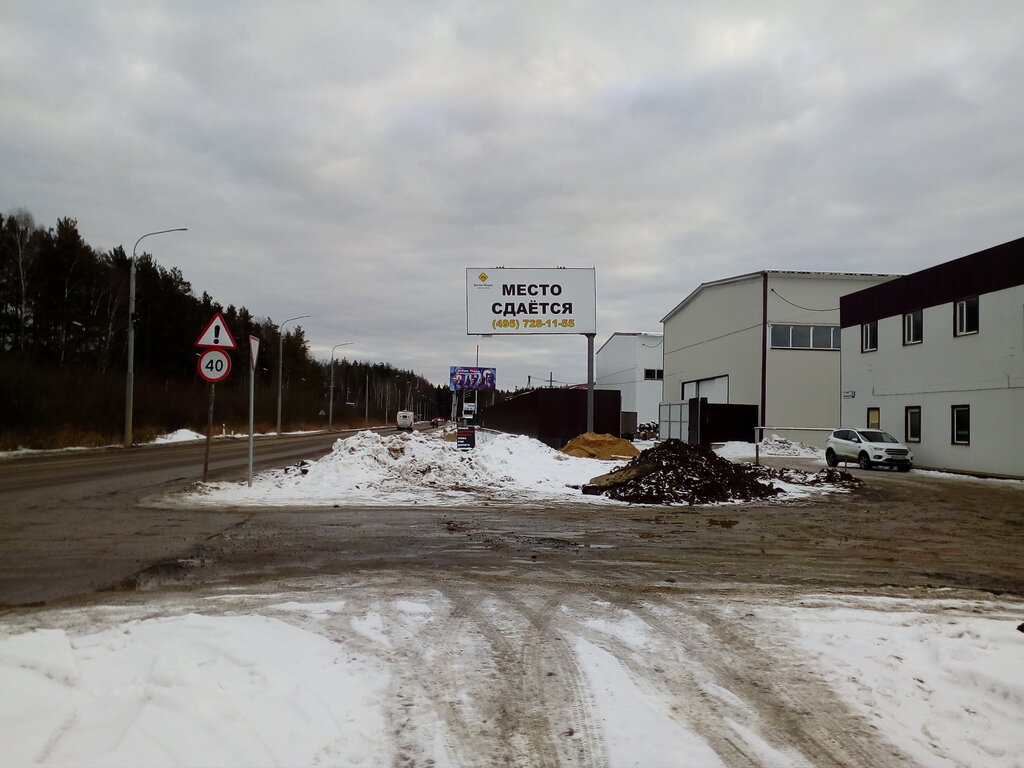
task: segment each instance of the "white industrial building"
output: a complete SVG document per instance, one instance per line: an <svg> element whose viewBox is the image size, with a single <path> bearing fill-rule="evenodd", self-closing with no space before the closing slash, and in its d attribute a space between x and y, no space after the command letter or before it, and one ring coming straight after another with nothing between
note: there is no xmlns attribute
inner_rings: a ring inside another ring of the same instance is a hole
<svg viewBox="0 0 1024 768"><path fill-rule="evenodd" d="M662 393L663 368L662 363L663 337L661 333L627 333L615 332L597 351L595 357L595 389L618 390L621 394L621 409L628 423L632 418L629 414L635 414L635 425L657 421Z"/></svg>
<svg viewBox="0 0 1024 768"><path fill-rule="evenodd" d="M972 473L1024 477L1024 242L1024 237L843 297L841 304L842 344L842 422L847 427L876 426L907 442L914 453L916 466Z"/></svg>
<svg viewBox="0 0 1024 768"><path fill-rule="evenodd" d="M840 426L840 297L893 279L894 275L881 275L765 270L702 284L662 319L664 335L664 375L659 436L687 438L687 402L692 398L707 398L709 403L756 405L756 425L768 427L768 432L821 446L825 440L823 432L783 428L814 428L824 430Z"/></svg>

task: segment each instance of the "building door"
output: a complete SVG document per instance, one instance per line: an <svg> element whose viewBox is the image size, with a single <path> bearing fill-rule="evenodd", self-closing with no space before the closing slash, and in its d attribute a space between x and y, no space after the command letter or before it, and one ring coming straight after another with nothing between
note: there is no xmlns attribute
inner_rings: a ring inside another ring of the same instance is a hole
<svg viewBox="0 0 1024 768"><path fill-rule="evenodd" d="M867 423L866 425L868 429L880 429L880 408L876 407L869 407L867 410Z"/></svg>

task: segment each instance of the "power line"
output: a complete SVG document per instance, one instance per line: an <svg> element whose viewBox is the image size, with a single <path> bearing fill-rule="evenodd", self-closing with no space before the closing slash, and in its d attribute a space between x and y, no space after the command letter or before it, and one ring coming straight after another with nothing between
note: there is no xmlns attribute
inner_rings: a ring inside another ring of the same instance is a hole
<svg viewBox="0 0 1024 768"><path fill-rule="evenodd" d="M799 305L787 299L779 294L773 287L770 291L780 299L790 305L805 311L823 312L839 311L839 307L820 309L810 308Z"/></svg>
<svg viewBox="0 0 1024 768"><path fill-rule="evenodd" d="M670 354L721 339L729 336L748 331L753 329L760 328L762 324L760 322L753 325L733 331L714 337L689 344L672 350L668 350L665 354Z"/></svg>

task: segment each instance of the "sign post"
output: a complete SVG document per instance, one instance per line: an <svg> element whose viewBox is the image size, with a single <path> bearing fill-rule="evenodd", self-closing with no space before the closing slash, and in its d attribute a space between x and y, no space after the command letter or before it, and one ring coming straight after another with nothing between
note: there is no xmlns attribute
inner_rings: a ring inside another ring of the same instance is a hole
<svg viewBox="0 0 1024 768"><path fill-rule="evenodd" d="M209 459L212 437L214 407L215 395L215 383L211 381L209 389L209 400L208 415L207 432L205 445L202 481L206 483L208 476Z"/></svg>
<svg viewBox="0 0 1024 768"><path fill-rule="evenodd" d="M207 481L208 475L209 459L212 437L215 396L215 384L227 377L231 368L231 359L223 349L236 349L235 342L221 314L217 313L196 340L195 345L206 350L199 356L197 367L200 376L210 383L210 391L207 430L202 480Z"/></svg>
<svg viewBox="0 0 1024 768"><path fill-rule="evenodd" d="M256 336L250 335L249 339L250 347L250 370L249 393L249 429L248 452L248 487L252 488L253 476L254 432L254 380L260 339Z"/></svg>

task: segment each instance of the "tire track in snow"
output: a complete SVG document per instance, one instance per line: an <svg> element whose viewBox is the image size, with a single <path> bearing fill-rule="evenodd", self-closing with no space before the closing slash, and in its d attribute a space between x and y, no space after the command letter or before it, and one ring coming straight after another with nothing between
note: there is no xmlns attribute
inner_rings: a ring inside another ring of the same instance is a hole
<svg viewBox="0 0 1024 768"><path fill-rule="evenodd" d="M541 609L532 609L516 592L508 591L504 596L530 623L529 631L523 639L521 655L524 668L529 669L548 717L549 733L559 755L556 766L594 766L604 768L608 765L607 751L601 731L596 726L595 704L572 647L559 629L560 621L559 610L565 607L565 599L577 592L564 587L554 591L542 601ZM563 720L568 715L568 724Z"/></svg>
<svg viewBox="0 0 1024 768"><path fill-rule="evenodd" d="M445 632L436 641L440 648L456 649L464 638L474 636L482 642L473 649L480 655L468 664L465 655L442 653L430 681L438 707L455 740L453 747L465 765L493 764L535 766L604 766L606 762L603 744L591 721L589 700L580 670L567 644L550 633L551 618L562 602L560 593L549 595L536 609L513 597L509 589L481 587L479 583L463 583L439 587L453 607ZM459 670L476 670L476 677L465 681Z"/></svg>
<svg viewBox="0 0 1024 768"><path fill-rule="evenodd" d="M796 757L807 764L844 766L910 764L909 758L876 733L871 725L848 709L816 671L777 639L786 632L786 627L754 623L753 615L726 616L700 599L679 603L662 594L656 604L651 593L635 601L620 591L608 591L607 599L652 627L668 646L675 663L648 667L624 657L634 675L645 676L669 695L674 707L711 746L727 765L763 765L773 763L766 750ZM753 740L730 725L729 721L748 724ZM762 739L768 750L750 742Z"/></svg>

